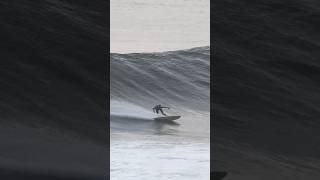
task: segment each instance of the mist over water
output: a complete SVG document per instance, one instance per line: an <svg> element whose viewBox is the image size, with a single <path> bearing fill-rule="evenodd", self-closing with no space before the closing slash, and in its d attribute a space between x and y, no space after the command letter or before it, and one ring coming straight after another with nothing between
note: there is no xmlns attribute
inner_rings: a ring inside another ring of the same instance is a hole
<svg viewBox="0 0 320 180"><path fill-rule="evenodd" d="M130 103L126 102L116 101L111 100L110 105L110 115L113 116L126 117L137 118L142 119L151 120L156 117L160 116L153 113L152 112L152 111L146 109L140 106Z"/></svg>

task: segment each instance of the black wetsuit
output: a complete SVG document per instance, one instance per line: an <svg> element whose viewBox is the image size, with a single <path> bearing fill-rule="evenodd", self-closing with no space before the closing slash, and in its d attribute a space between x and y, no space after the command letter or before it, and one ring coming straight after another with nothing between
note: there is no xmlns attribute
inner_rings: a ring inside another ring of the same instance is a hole
<svg viewBox="0 0 320 180"><path fill-rule="evenodd" d="M157 106L153 107L153 112L157 113L158 115L160 110L161 114L164 114L162 115L167 116L163 111L162 109L165 108L171 109L168 107L164 107L160 105L155 105Z"/></svg>

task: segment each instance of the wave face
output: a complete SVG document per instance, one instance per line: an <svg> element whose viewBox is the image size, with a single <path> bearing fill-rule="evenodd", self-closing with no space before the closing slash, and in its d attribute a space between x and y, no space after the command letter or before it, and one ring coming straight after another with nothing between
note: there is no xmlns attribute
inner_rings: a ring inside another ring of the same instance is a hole
<svg viewBox="0 0 320 180"><path fill-rule="evenodd" d="M8 1L1 0L0 35L0 118L1 140L0 173L1 179L105 179L107 161L105 145L108 139L106 118L106 101L108 85L105 78L106 67L108 62L106 58L105 49L108 43L107 38L107 2L102 0L84 1L68 1L50 0L20 1L16 0Z"/></svg>
<svg viewBox="0 0 320 180"><path fill-rule="evenodd" d="M186 108L194 110L209 111L209 93L210 89L209 85L210 78L210 74L209 70L210 66L210 47L201 47L193 49L160 53L111 54L110 70L111 74L110 95L112 100L124 101L136 104L149 109L153 107L156 104L162 104L182 109Z"/></svg>
<svg viewBox="0 0 320 180"><path fill-rule="evenodd" d="M105 11L101 6L106 4L97 0L90 4L81 1L66 3L59 1L49 0L40 2L19 3L15 1L9 2L0 1L0 6L7 10L1 19L1 31L0 35L2 47L0 51L2 58L0 64L2 68L0 72L1 100L0 104L1 110L1 119L9 119L20 123L33 124L53 125L62 129L73 130L86 136L94 136L93 139L101 138L101 142L105 140L104 122L100 120L105 118L105 99L106 95L105 69L101 66L107 64L102 60L106 57L101 53L105 47L107 38L104 32L106 28L103 15L98 10ZM90 133L86 127L92 128ZM28 121L21 118L32 119Z"/></svg>
<svg viewBox="0 0 320 180"><path fill-rule="evenodd" d="M210 63L210 47L200 47L191 49L158 53L112 54L111 59L110 70L111 74L110 95L111 99L110 104L110 145L111 171L110 175L111 179L152 179L155 177L160 177L164 179L208 179L210 167L210 148L209 141L210 131L209 127L210 123L209 88L210 75L209 71ZM160 115L153 113L152 108L155 104L159 104L170 107L170 110L163 110L169 115L179 115L182 117L175 121L159 121L152 119ZM166 164L169 166L162 166Z"/></svg>
<svg viewBox="0 0 320 180"><path fill-rule="evenodd" d="M261 2L248 0L244 1L228 1L220 0L214 2L213 37L214 48L213 83L213 111L215 112L214 125L214 168L221 170L229 170L229 179L316 179L319 175L319 168L320 116L319 76L320 72L319 51L319 26L315 23L319 16L320 6L317 1L276 1L270 0Z"/></svg>

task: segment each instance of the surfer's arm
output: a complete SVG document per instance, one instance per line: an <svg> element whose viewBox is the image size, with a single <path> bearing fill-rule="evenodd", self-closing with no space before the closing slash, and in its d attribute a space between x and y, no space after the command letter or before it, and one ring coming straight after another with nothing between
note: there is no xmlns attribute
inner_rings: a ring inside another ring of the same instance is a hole
<svg viewBox="0 0 320 180"><path fill-rule="evenodd" d="M170 109L170 107L162 107L160 108L165 108Z"/></svg>

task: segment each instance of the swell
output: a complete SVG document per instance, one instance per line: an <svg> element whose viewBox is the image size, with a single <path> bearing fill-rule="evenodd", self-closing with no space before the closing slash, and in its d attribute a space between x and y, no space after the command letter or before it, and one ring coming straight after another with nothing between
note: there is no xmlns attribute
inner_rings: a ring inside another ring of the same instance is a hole
<svg viewBox="0 0 320 180"><path fill-rule="evenodd" d="M106 46L106 40L104 16L104 8L105 2L97 0L91 3L71 1L66 2L50 0L44 1L22 2L14 1L0 1L0 5L3 10L0 20L1 31L0 35L1 45L0 52L1 56L0 87L0 100L1 113L0 118L3 123L16 122L31 125L41 124L74 131L85 136L96 136L92 139L100 138L104 140L103 133L105 125L100 119L104 119L105 103L105 90L107 86L104 77L105 68L101 65L105 64L103 51Z"/></svg>
<svg viewBox="0 0 320 180"><path fill-rule="evenodd" d="M110 94L111 99L125 101L137 104L149 109L151 107L156 104L164 104L182 108L183 107L196 110L209 110L209 86L210 76L209 72L210 62L210 47L201 47L192 49L159 53L111 54L111 84Z"/></svg>
<svg viewBox="0 0 320 180"><path fill-rule="evenodd" d="M107 141L106 102L108 84L105 77L107 62L105 52L108 43L107 38L107 2L101 0L85 1L71 1L50 0L20 1L16 0L8 1L0 0L1 15L0 20L0 117L1 139L1 159L0 176L4 179L82 179L105 179L107 159L105 145Z"/></svg>
<svg viewBox="0 0 320 180"><path fill-rule="evenodd" d="M260 2L250 0L242 1L216 1L213 5L214 10L213 31L214 60L213 73L213 85L212 89L214 118L214 135L219 145L218 139L224 139L240 145L236 147L241 148L241 144L246 144L256 150L276 154L280 156L303 158L319 158L319 149L316 144L320 139L319 130L320 126L319 115L320 106L319 87L320 63L316 57L319 57L319 27L314 21L319 15L320 4L315 1L275 1L271 0Z"/></svg>

